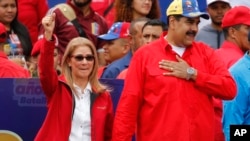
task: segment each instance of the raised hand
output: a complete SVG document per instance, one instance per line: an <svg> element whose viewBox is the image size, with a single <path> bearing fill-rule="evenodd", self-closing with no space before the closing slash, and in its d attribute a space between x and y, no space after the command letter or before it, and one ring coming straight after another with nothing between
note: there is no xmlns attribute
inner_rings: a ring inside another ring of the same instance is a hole
<svg viewBox="0 0 250 141"><path fill-rule="evenodd" d="M44 35L46 39L47 40L51 40L53 35L53 31L55 27L55 18L56 14L54 13L47 15L42 19L42 24L44 28L45 32L44 31Z"/></svg>

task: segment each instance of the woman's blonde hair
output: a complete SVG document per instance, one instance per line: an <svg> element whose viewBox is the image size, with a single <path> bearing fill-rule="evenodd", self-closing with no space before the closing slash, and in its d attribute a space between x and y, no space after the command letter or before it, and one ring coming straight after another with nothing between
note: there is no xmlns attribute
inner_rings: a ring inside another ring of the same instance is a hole
<svg viewBox="0 0 250 141"><path fill-rule="evenodd" d="M74 92L75 92L75 90L73 86L74 81L72 77L72 73L71 69L68 64L68 59L70 59L72 55L72 54L77 48L82 46L86 46L90 48L92 53L94 56L94 65L92 71L89 76L88 78L91 85L95 93L99 93L98 94L103 92L107 89L106 86L105 86L99 82L97 75L98 71L98 59L96 49L93 43L89 40L85 38L81 37L75 37L77 38L73 38L68 44L64 53L62 60L62 75L64 75L67 83Z"/></svg>

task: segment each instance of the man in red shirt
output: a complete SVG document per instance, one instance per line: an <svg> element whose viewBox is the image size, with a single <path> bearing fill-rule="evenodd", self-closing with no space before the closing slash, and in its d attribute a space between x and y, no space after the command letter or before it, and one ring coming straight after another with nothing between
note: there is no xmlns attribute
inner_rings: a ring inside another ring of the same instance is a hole
<svg viewBox="0 0 250 141"><path fill-rule="evenodd" d="M248 7L242 6L236 6L226 12L222 20L222 26L223 32L225 36L225 40L222 45L217 51L216 49L216 53L219 57L226 65L228 69L244 55L247 50L249 50L250 46L248 39L248 35L250 28L250 10ZM218 134L214 137L216 137L218 141L222 141L226 139L224 139L224 135L222 129L222 111L223 111L221 99L214 98L214 108L216 116L216 134Z"/></svg>
<svg viewBox="0 0 250 141"><path fill-rule="evenodd" d="M226 64L227 68L231 66L237 61L244 55L246 51L248 51L250 47L248 39L248 35L250 28L250 10L248 7L242 6L235 6L227 12L226 12L224 17L222 21L222 26L225 37L226 40L223 43L220 49L219 48L216 52L220 57Z"/></svg>
<svg viewBox="0 0 250 141"><path fill-rule="evenodd" d="M0 78L29 78L30 76L29 71L25 69L19 65L15 63L12 61L8 60L8 58L4 51L4 45L6 41L7 37L7 32L5 27L1 22L0 25L0 67Z"/></svg>
<svg viewBox="0 0 250 141"><path fill-rule="evenodd" d="M41 40L38 40L33 47L31 54L31 58L30 61L31 59L29 66L29 70L33 78L34 77L39 77L38 66L38 62L40 58L41 47L42 47L44 42L41 38ZM53 35L53 37L55 40L55 44L54 53L53 57L54 63L53 65L55 70L56 70L58 75L62 74L61 73L61 69L60 65L62 56L60 56L58 48L58 39L56 35Z"/></svg>
<svg viewBox="0 0 250 141"><path fill-rule="evenodd" d="M234 81L223 62L215 54L213 49L203 43L193 41L198 30L198 25L200 21L200 17L208 19L208 15L199 11L197 0L174 0L167 9L168 23L168 33L164 33L158 40L146 45L135 52L129 67L121 97L117 107L113 130L112 141L129 141L135 131L137 141L191 141L214 141L214 114L212 97L214 96L223 99L233 99L236 93L236 86Z"/></svg>
<svg viewBox="0 0 250 141"><path fill-rule="evenodd" d="M57 35L59 42L58 48L59 48L61 54L63 54L68 43L72 38L80 36L85 37L92 41L96 47L98 51L99 55L99 61L100 65L105 65L105 62L103 58L103 52L102 47L104 44L104 42L97 38L97 36L103 34L107 33L108 29L107 23L106 23L105 19L98 14L90 7L91 1L92 0L67 0L66 4L71 8L73 9L73 13L76 17L76 19L72 19L72 20L67 19L62 11L58 8L52 8L51 11L52 12L56 13L56 17L55 21L56 25L54 30L54 34ZM79 27L73 26L76 21L79 25ZM42 38L43 34L43 30L40 31L40 35ZM70 9L66 9L66 12L69 13ZM78 30L82 28L82 31ZM79 33L81 32L82 34Z"/></svg>

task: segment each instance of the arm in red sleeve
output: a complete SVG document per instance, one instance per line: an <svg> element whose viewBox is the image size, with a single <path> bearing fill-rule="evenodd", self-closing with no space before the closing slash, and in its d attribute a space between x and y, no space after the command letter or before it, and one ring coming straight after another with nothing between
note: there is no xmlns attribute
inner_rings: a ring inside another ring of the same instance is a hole
<svg viewBox="0 0 250 141"><path fill-rule="evenodd" d="M134 134L136 129L136 125L138 114L139 108L141 104L142 99L141 97L143 89L143 68L141 59L139 55L138 56L134 55L129 67L126 79L125 78L125 83L123 91L119 101L115 116L115 119L113 128L113 132L112 141L131 141L132 137Z"/></svg>
<svg viewBox="0 0 250 141"><path fill-rule="evenodd" d="M217 55L216 55L214 51L210 50L207 50L206 53L207 58L207 62L204 62L207 64L208 68L208 72L204 72L199 70L197 71L196 86L203 90L205 93L210 94L215 97L220 98L226 100L232 99L235 97L236 93L236 86L235 82L230 74L222 60L221 61Z"/></svg>
<svg viewBox="0 0 250 141"><path fill-rule="evenodd" d="M58 77L56 71L53 66L54 61L53 60L54 50L55 42L53 41L48 41L45 39L39 40L43 43L41 43L40 53L40 57L38 65L39 69L39 75L41 84L44 92L47 97L47 98L51 99L50 98L56 89L57 87L58 81Z"/></svg>

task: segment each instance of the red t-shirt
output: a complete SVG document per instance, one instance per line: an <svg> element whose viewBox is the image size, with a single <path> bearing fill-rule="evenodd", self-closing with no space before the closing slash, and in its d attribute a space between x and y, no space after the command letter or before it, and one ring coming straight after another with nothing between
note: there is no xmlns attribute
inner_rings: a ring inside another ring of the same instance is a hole
<svg viewBox="0 0 250 141"><path fill-rule="evenodd" d="M18 9L19 13L18 14L18 18L22 24L23 23L26 26L29 32L32 42L33 46L36 41L37 41L38 37L38 30L39 30L38 26L42 19L46 14L49 8L47 1L48 0L18 0Z"/></svg>
<svg viewBox="0 0 250 141"><path fill-rule="evenodd" d="M8 59L5 53L1 51L0 52L0 78L29 78L30 76L29 72L27 72L29 71L20 66L9 60Z"/></svg>

